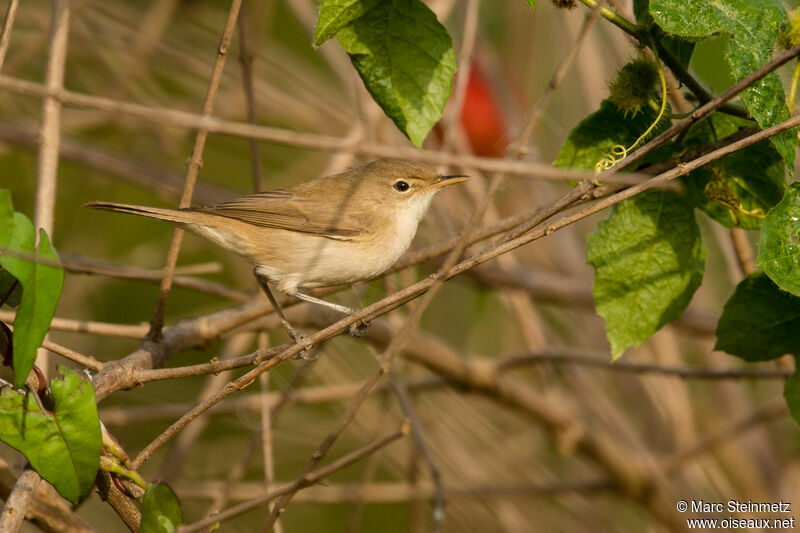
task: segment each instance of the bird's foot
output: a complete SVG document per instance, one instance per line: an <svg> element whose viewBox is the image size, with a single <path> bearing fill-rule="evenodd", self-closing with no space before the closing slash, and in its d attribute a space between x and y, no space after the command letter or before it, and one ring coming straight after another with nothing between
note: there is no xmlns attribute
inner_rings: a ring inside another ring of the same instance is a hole
<svg viewBox="0 0 800 533"><path fill-rule="evenodd" d="M301 359L307 361L315 361L319 356L319 345L315 344L302 350L292 357L295 359ZM288 334L295 344L302 345L307 336L305 335L295 328L287 325L286 329Z"/></svg>
<svg viewBox="0 0 800 533"><path fill-rule="evenodd" d="M369 327L370 323L369 321L360 320L350 325L349 334L353 337L361 337L365 335Z"/></svg>

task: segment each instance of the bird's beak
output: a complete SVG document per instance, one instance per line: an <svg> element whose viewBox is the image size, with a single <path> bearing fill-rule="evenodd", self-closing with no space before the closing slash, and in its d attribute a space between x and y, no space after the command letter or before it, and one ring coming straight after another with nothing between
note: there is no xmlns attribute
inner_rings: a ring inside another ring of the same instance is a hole
<svg viewBox="0 0 800 533"><path fill-rule="evenodd" d="M431 189L440 189L444 187L468 181L470 178L466 175L450 175L446 176L439 176L439 179L428 187Z"/></svg>

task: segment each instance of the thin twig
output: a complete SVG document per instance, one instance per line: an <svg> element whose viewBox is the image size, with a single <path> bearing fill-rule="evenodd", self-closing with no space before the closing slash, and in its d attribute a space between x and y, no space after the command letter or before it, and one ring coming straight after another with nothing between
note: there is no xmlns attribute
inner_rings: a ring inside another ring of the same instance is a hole
<svg viewBox="0 0 800 533"><path fill-rule="evenodd" d="M94 529L85 522L72 507L71 503L59 496L55 489L49 483L40 483L33 494L33 500L27 508L26 520L45 533L94 533ZM8 463L0 459L0 499L7 500L18 480L19 472L15 472Z"/></svg>
<svg viewBox="0 0 800 533"><path fill-rule="evenodd" d="M728 442L733 439L743 437L748 430L769 422L788 413L786 402L783 398L779 398L742 418L735 420L728 425L701 439L689 447L678 452L664 463L663 467L666 472L671 474L677 471L687 463L708 452L718 445Z"/></svg>
<svg viewBox="0 0 800 533"><path fill-rule="evenodd" d="M42 479L28 464L18 479L6 501L0 516L0 533L18 533L26 516L27 510L32 501L34 493Z"/></svg>
<svg viewBox="0 0 800 533"><path fill-rule="evenodd" d="M738 264L743 276L747 276L753 272L755 268L753 253L746 231L740 228L730 228L730 237L735 251Z"/></svg>
<svg viewBox="0 0 800 533"><path fill-rule="evenodd" d="M61 345L46 339L42 342L42 347L56 354L66 358L84 367L96 372L100 371L104 364L91 357L87 356Z"/></svg>
<svg viewBox="0 0 800 533"><path fill-rule="evenodd" d="M228 49L231 41L242 0L232 0L228 15L217 50L218 54L210 78L201 116L207 118L212 115ZM158 298L148 337L152 339L157 339L161 336L164 323L164 316L167 300L170 290L184 231L177 227L173 232L173 236L167 254L167 258ZM180 208L190 207L193 192L199 171L202 166L202 156L209 131L201 127L197 132L191 156L189 162L182 196L179 204Z"/></svg>
<svg viewBox="0 0 800 533"><path fill-rule="evenodd" d="M616 194L598 201L582 210L564 216L546 225L517 237L494 244L451 266L446 262L438 272L346 317L306 338L227 385L216 394L187 413L166 430L143 450L135 461L137 465L146 459L172 435L209 408L231 394L248 386L256 377L319 342L347 331L351 325L364 320L368 321L386 313L429 291L435 286L440 286L443 282L476 266L563 228L648 189L661 182L665 182L684 175L727 154L760 141L797 125L800 121L798 116L724 147L653 178L642 184L628 188ZM384 372L382 364L365 383L363 392L354 398L353 409L345 412L339 422L345 427L365 396ZM573 194L584 195L579 186L541 213L539 224L577 199ZM390 354L389 363L396 349L391 347L383 355ZM449 257L456 257L460 251L457 246ZM421 302L417 309L423 308ZM470 233L465 231L463 237Z"/></svg>
<svg viewBox="0 0 800 533"><path fill-rule="evenodd" d="M360 382L338 384L331 384L288 389L280 392L271 392L267 394L247 394L217 405L208 412L213 415L227 415L245 411L260 412L263 402L271 406L273 419L283 406L291 404L310 405L329 402L339 402L350 399L361 386ZM171 403L153 411L149 406L139 407L109 407L101 409L100 417L106 425L126 425L138 422L175 418L180 416L193 407L192 403ZM438 376L429 378L410 380L406 383L406 387L414 391L433 390L447 387L448 383ZM385 396L391 392L388 384L384 385L379 384L372 393Z"/></svg>
<svg viewBox="0 0 800 533"><path fill-rule="evenodd" d="M347 483L332 483L320 484L307 488L296 496L295 501L307 503L339 503L356 502L362 499L365 504L386 504L409 503L417 499L429 500L433 497L433 486L429 483L410 484L405 482L384 481L363 484ZM448 500L525 499L540 497L551 497L560 495L579 494L588 496L597 493L614 493L615 489L614 484L605 479L588 479L584 480L555 482L546 484L529 482L510 483L478 484L462 486L456 485L445 485L444 489ZM179 484L175 487L183 496L198 498L209 498L220 491L220 482L194 482ZM237 500L250 500L260 489L256 483L243 482L232 488L231 498Z"/></svg>
<svg viewBox="0 0 800 533"><path fill-rule="evenodd" d="M458 127L464 101L469 80L473 53L475 45L477 30L477 23L480 4L479 0L468 0L465 10L465 18L462 45L458 55L459 61L456 80L451 99L447 110L448 114L447 118L446 137L447 142L451 142Z"/></svg>
<svg viewBox="0 0 800 533"><path fill-rule="evenodd" d="M435 533L440 530L444 519L445 495L440 471L436 464L426 439L419 419L408 391L396 371L390 372L391 385L404 414L409 421L413 438L431 475L431 479L433 486L433 524L432 529Z"/></svg>
<svg viewBox="0 0 800 533"><path fill-rule="evenodd" d="M200 531L209 526L236 516L276 499L289 492L295 492L316 483L333 473L365 457L369 456L394 441L408 434L409 430L408 422L404 422L400 429L394 433L376 440L347 454L332 462L287 485L274 490L260 497L255 498L205 519L179 528L177 533L192 533Z"/></svg>
<svg viewBox="0 0 800 533"><path fill-rule="evenodd" d="M672 367L655 364L640 363L626 360L611 361L610 353L596 350L582 350L574 348L554 348L546 351L522 354L503 359L497 363L498 369L506 369L533 364L543 363L572 364L584 366L601 368L614 372L641 374L654 374L684 378L708 380L766 379L771 380L784 380L792 374L791 370L775 369L760 370L738 369L719 370L702 367L695 368L689 367Z"/></svg>
<svg viewBox="0 0 800 533"><path fill-rule="evenodd" d="M55 203L58 174L59 149L61 134L61 103L55 96L42 99L41 108L41 120L38 136L39 147L37 157L36 185L34 215L34 226L36 230L36 242L39 242L40 230L44 231L52 241L54 237ZM50 91L57 92L63 89L65 67L69 29L70 7L70 0L54 0L52 5L46 69L45 74L45 85ZM37 352L37 365L46 376L49 371L49 354L40 348Z"/></svg>
<svg viewBox="0 0 800 533"><path fill-rule="evenodd" d="M550 165L533 161L517 161L464 154L446 153L363 141L359 136L355 138L299 132L283 129L220 119L177 110L136 104L64 90L51 92L43 85L7 76L0 75L0 88L13 92L41 97L51 95L57 97L63 104L102 111L114 115L128 116L160 125L195 129L202 128L208 132L250 138L300 148L351 153L373 157L398 157L430 164L473 168L486 172L501 172L511 175L527 176L538 179L560 181L590 178L595 175L587 171L554 167ZM606 183L632 184L640 182L642 178L634 173L620 176L607 175L604 179Z"/></svg>
<svg viewBox="0 0 800 533"><path fill-rule="evenodd" d="M44 97L42 104L42 117L39 133L39 151L37 159L36 197L34 219L34 226L38 229L44 229L52 241L53 235L54 214L61 127L61 102L54 96ZM70 0L53 0L47 63L45 78L45 86L53 95L63 89L64 75L69 28L70 8Z"/></svg>
<svg viewBox="0 0 800 533"><path fill-rule="evenodd" d="M219 359L215 357L207 363L170 368L148 369L133 369L128 381L132 385L137 385L155 381L159 381L219 373L260 363L282 352L290 345L285 344L261 350L260 349L250 354L230 359Z"/></svg>
<svg viewBox="0 0 800 533"><path fill-rule="evenodd" d="M103 174L120 177L168 200L180 198L183 186L183 175L167 170L156 164L145 160L143 156L132 157L89 145L62 135L59 155L61 160L67 160L99 170ZM11 144L33 149L38 147L36 128L0 120L0 139ZM197 184L194 197L199 204L211 204L230 199L234 196L233 191L202 181Z"/></svg>
<svg viewBox="0 0 800 533"><path fill-rule="evenodd" d="M0 69L1 71L7 52L10 40L11 33L14 23L16 17L16 13L19 5L19 0L10 0L10 1L7 7L2 30L0 32Z"/></svg>
<svg viewBox="0 0 800 533"><path fill-rule="evenodd" d="M209 422L205 418L181 432L178 436L162 462L159 475L163 480L171 483L179 474L185 459ZM218 362L224 363L233 359L235 354L242 353L251 343L254 337L251 333L244 332L235 334L227 338ZM199 401L204 399L229 380L231 374L229 370L214 373L208 376L198 396Z"/></svg>
<svg viewBox="0 0 800 533"><path fill-rule="evenodd" d="M378 365L337 421L333 429L313 453L311 458L297 478L300 479L312 471L327 454L337 439L353 419L372 389L389 369L393 360L401 349L446 280L446 274L456 264L469 243L470 236L478 226L502 180L502 175L496 174L492 179L485 195L480 204L475 210L466 226L462 231L458 241L442 264L422 299L409 315L401 329L378 359ZM289 491L278 500L265 525L268 527L275 522L296 491Z"/></svg>
<svg viewBox="0 0 800 533"><path fill-rule="evenodd" d="M313 365L313 361L307 361L289 378L288 382L280 392L270 393L260 393L258 398L253 398L258 405L254 408L262 412L268 406L270 410L270 418L273 424L283 408L291 402L296 401L296 386L301 382L309 368ZM224 489L215 493L213 502L210 507L209 513L216 512L229 501L231 492L244 474L246 466L250 459L261 447L263 451L263 427L254 433L247 448L240 458L230 471L226 479ZM258 487L266 492L270 489L262 482ZM178 412L182 413L185 409Z"/></svg>
<svg viewBox="0 0 800 533"><path fill-rule="evenodd" d="M50 329L55 330L84 333L94 335L140 339L147 333L148 328L146 324L131 325L70 319L55 317L50 324ZM13 325L15 318L15 313L11 311L0 310L0 320Z"/></svg>
<svg viewBox="0 0 800 533"><path fill-rule="evenodd" d="M520 141L510 148L514 151L524 155L528 152L528 142L537 125L542 113L549 103L555 91L565 77L569 68L599 17L604 7L604 2L600 1L585 18L580 30L578 36L559 64L549 81L547 86L534 107L520 137Z"/></svg>
<svg viewBox="0 0 800 533"><path fill-rule="evenodd" d="M273 429L274 421L273 410L267 400L267 394L269 391L270 373L266 373L259 376L259 381L261 388L262 397L260 413L261 426L260 429L260 438L262 457L265 493L269 491L275 483L275 465L273 439ZM267 349L269 338L265 331L258 334L258 345L259 349ZM276 521L274 529L276 533L283 533L282 522ZM269 504L266 509L268 513L272 511Z"/></svg>
<svg viewBox="0 0 800 533"><path fill-rule="evenodd" d="M240 14L238 21L239 47L239 59L242 75L242 84L245 97L248 123L257 125L257 112L254 91L252 65L254 56L252 51L248 8L250 4L248 3ZM263 171L261 165L260 143L252 137L249 141L249 149L254 192L264 191Z"/></svg>

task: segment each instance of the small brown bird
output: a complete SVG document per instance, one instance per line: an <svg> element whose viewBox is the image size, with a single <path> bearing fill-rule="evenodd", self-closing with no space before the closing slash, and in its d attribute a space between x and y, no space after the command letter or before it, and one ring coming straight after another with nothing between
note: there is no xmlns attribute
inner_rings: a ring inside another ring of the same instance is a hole
<svg viewBox="0 0 800 533"><path fill-rule="evenodd" d="M394 264L410 245L419 223L437 192L446 186L463 182L469 178L462 175L442 176L426 165L398 159L381 159L335 175L318 178L286 189L279 189L248 195L212 206L180 209L171 209L103 202L89 202L85 207L131 214L163 220L194 233L246 258L255 265L254 274L278 313L291 337L297 342L299 334L286 320L266 282L273 282L283 293L349 314L355 310L297 292L304 289L352 283L378 276Z"/></svg>

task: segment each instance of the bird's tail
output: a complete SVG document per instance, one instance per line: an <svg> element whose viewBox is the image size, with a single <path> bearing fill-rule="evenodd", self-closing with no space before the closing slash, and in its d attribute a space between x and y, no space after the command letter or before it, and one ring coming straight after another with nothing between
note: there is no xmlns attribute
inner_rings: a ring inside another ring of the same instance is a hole
<svg viewBox="0 0 800 533"><path fill-rule="evenodd" d="M181 210L134 205L109 202L88 202L83 207L89 208L136 215L151 218L157 219L179 224L191 223L191 216L188 212Z"/></svg>

